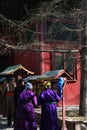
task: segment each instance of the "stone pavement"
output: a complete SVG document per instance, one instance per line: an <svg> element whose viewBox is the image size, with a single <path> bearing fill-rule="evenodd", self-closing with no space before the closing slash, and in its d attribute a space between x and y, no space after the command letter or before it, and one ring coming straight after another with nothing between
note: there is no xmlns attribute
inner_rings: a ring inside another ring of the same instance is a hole
<svg viewBox="0 0 87 130"><path fill-rule="evenodd" d="M7 118L2 116L1 114L0 117L0 130L14 130L13 126L9 127L7 127ZM39 130L39 126L37 126L37 130Z"/></svg>
<svg viewBox="0 0 87 130"><path fill-rule="evenodd" d="M0 113L0 130L14 130L13 126L9 128L7 126L7 118L2 116ZM41 113L41 109L40 108L36 108L35 111L36 115L38 115L37 118L38 125L40 123L39 120L40 122L40 117L39 117ZM78 110L78 107L66 107L66 112L68 110L69 111L73 110L74 111ZM62 110L62 108L60 107L58 107L58 112L61 112ZM37 126L37 130L40 130L39 125ZM80 129L75 129L78 130Z"/></svg>
<svg viewBox="0 0 87 130"><path fill-rule="evenodd" d="M13 127L8 128L7 125L7 118L2 116L1 114L0 117L0 130L13 130Z"/></svg>

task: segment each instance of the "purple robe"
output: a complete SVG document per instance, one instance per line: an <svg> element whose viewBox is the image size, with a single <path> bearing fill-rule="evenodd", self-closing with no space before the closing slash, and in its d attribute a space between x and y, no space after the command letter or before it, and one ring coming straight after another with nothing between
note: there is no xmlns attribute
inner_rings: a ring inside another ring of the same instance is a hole
<svg viewBox="0 0 87 130"><path fill-rule="evenodd" d="M37 106L37 99L34 93L35 92L33 92L29 90L25 90L20 94L18 102L18 107L17 118L15 122L14 130L37 130L36 117L35 116L34 107Z"/></svg>
<svg viewBox="0 0 87 130"><path fill-rule="evenodd" d="M42 106L41 118L40 129L41 130L59 130L58 122L57 111L57 104L56 103L60 101L60 97L58 95L55 91L51 89L46 89L48 90L44 90L40 95L38 100L38 104Z"/></svg>

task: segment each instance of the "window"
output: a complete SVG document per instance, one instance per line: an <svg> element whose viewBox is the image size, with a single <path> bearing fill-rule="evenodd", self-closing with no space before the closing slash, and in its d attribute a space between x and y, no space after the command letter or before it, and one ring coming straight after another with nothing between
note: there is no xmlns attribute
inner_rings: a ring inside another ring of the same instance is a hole
<svg viewBox="0 0 87 130"><path fill-rule="evenodd" d="M76 67L75 68L76 63L76 59L74 58L74 54L69 54L69 53L65 55L66 70L70 73L73 74L74 71Z"/></svg>
<svg viewBox="0 0 87 130"><path fill-rule="evenodd" d="M78 39L78 34L76 30L77 29L78 29L77 25L74 23L70 23L60 22L62 23L58 22L55 23L51 22L47 22L47 40L64 40L73 41L77 41Z"/></svg>
<svg viewBox="0 0 87 130"><path fill-rule="evenodd" d="M75 56L76 58L75 54L65 53L66 54L62 53L64 54L60 53L55 53L55 69L60 70L60 69L64 69L72 75L74 76L73 77L77 78L73 75L76 75L75 72L76 74L76 60Z"/></svg>
<svg viewBox="0 0 87 130"><path fill-rule="evenodd" d="M27 43L30 43L35 40L36 35L35 31L36 33L36 29L35 25L32 25L26 32Z"/></svg>
<svg viewBox="0 0 87 130"><path fill-rule="evenodd" d="M58 53L56 56L56 64L55 65L56 69L58 69L59 70L64 68L63 59L63 55Z"/></svg>

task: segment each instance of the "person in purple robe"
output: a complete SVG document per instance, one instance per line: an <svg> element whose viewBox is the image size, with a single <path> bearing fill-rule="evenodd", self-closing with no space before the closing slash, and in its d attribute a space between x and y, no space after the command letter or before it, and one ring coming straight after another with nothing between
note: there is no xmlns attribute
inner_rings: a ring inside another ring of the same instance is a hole
<svg viewBox="0 0 87 130"><path fill-rule="evenodd" d="M15 123L14 130L37 130L36 118L35 116L34 107L38 106L37 105L37 97L36 97L34 92L32 91L33 89L33 85L31 83L27 82L25 86L25 91L24 89L22 93L21 91L21 93L18 100L18 108L17 115Z"/></svg>
<svg viewBox="0 0 87 130"><path fill-rule="evenodd" d="M42 91L38 99L38 105L41 105L41 117L40 126L40 130L59 130L58 118L57 113L57 104L61 99L58 95L58 93L54 90L51 89L51 82L47 81L43 84L45 86L45 90L43 90L43 93Z"/></svg>

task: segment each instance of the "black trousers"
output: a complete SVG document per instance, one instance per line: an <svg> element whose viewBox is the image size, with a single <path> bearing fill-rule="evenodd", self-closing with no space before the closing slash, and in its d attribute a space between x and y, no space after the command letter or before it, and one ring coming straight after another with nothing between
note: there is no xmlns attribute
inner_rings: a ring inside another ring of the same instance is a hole
<svg viewBox="0 0 87 130"><path fill-rule="evenodd" d="M12 117L10 116L8 116L7 119L8 126L11 126L12 121Z"/></svg>

